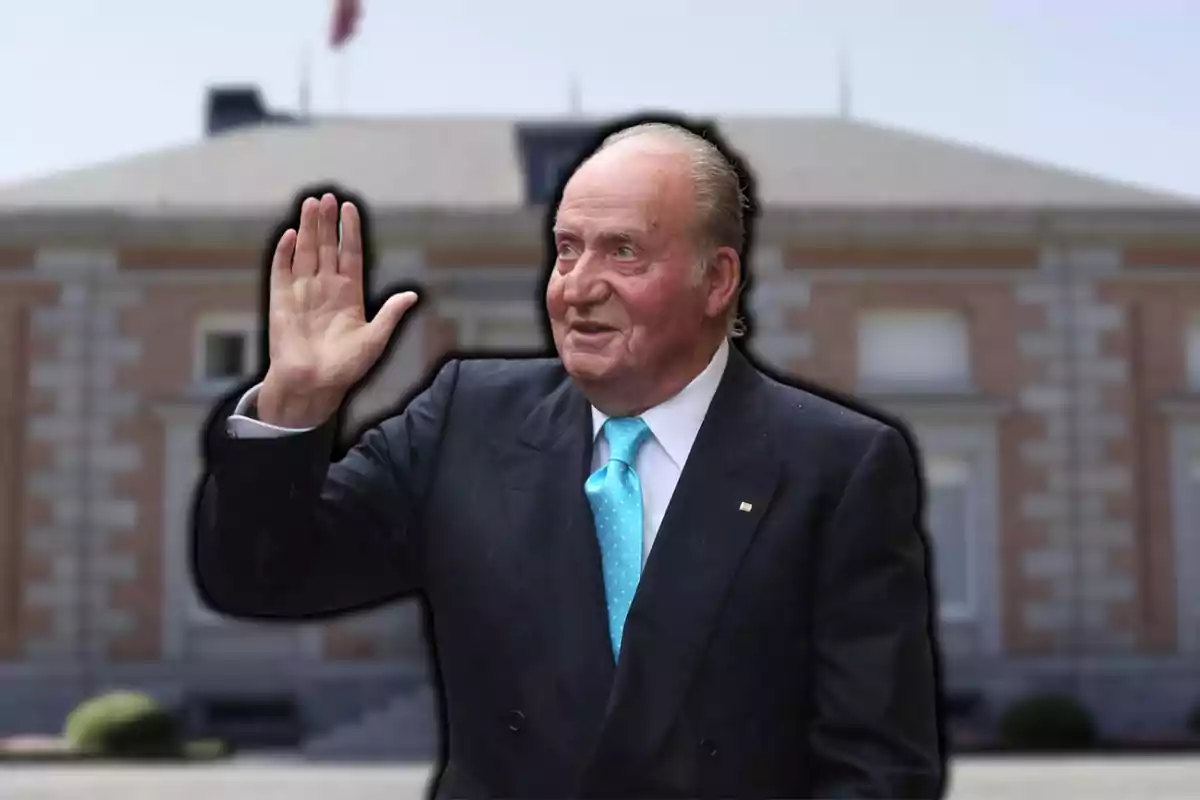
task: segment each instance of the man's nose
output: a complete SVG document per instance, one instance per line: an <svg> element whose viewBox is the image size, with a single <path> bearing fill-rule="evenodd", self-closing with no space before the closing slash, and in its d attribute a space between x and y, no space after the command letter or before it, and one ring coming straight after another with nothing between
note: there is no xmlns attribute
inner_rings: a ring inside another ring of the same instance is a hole
<svg viewBox="0 0 1200 800"><path fill-rule="evenodd" d="M603 300L606 294L606 288L597 261L587 254L580 258L564 278L564 299L567 304L575 306L583 306L592 305Z"/></svg>

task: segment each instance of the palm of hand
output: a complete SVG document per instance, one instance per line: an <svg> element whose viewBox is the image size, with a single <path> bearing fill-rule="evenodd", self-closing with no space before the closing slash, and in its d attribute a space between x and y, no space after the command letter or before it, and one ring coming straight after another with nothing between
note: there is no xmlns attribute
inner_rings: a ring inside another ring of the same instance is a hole
<svg viewBox="0 0 1200 800"><path fill-rule="evenodd" d="M366 335L368 327L363 307L362 289L360 283L341 275L296 276L288 285L273 288L271 293L270 346L271 363L293 380L302 380L316 388L349 385L358 380L374 360Z"/></svg>
<svg viewBox="0 0 1200 800"><path fill-rule="evenodd" d="M373 320L366 320L364 305L362 248L357 210L347 202L341 210L342 236L338 241L338 205L331 194L318 201L310 198L302 205L299 232L287 231L280 239L272 266L269 306L270 379L293 394L331 390L344 393L368 371L381 354L398 321L417 298L410 292L390 298Z"/></svg>

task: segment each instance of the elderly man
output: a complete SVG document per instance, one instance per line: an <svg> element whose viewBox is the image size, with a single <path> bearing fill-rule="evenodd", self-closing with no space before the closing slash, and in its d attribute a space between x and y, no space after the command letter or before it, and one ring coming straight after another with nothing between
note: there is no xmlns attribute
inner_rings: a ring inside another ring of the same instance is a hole
<svg viewBox="0 0 1200 800"><path fill-rule="evenodd" d="M760 374L728 340L741 282L745 198L735 170L717 146L682 127L651 123L615 133L569 178L553 221L556 256L545 297L558 359L450 360L404 411L367 432L342 460L329 462L343 398L378 358L415 294L394 295L370 322L365 317L357 209L328 195L303 203L299 230L284 233L273 259L270 294L270 366L263 381L217 423L195 534L197 583L212 608L244 618L299 618L346 613L417 592L428 604L445 702L447 759L436 793L447 797L935 797L943 788L934 645L914 455L896 429Z"/></svg>

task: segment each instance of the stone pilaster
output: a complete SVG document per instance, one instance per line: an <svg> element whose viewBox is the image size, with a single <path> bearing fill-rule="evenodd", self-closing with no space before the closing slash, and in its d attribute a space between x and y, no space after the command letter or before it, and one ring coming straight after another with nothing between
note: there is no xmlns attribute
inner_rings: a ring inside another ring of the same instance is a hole
<svg viewBox="0 0 1200 800"><path fill-rule="evenodd" d="M44 622L28 630L23 646L26 657L36 660L71 660L82 656L86 649L85 605L89 602L77 578L90 549L87 529L89 432L85 418L92 381L89 368L90 312L96 285L116 264L110 253L81 251L41 251L34 267L60 285L57 304L33 310L30 352L35 354L30 375L31 410L26 431L33 466L25 484L28 515L25 528L26 578L23 590L27 619Z"/></svg>
<svg viewBox="0 0 1200 800"><path fill-rule="evenodd" d="M153 423L137 419L141 399L135 383L124 379L130 368L143 357L143 341L126 334L121 323L124 315L144 302L143 292L135 287L111 285L100 288L93 296L89 358L90 396L87 409L89 436L87 443L89 534L92 551L83 578L88 591L93 596L92 645L107 658L122 660L153 660L160 654L159 622L161 607L160 571L163 532L159 526L147 526L140 517L147 512L135 490L147 477L141 474L147 457L144 437L134 435L134 427Z"/></svg>
<svg viewBox="0 0 1200 800"><path fill-rule="evenodd" d="M1134 564L1135 536L1133 467L1128 455L1135 451L1129 411L1130 373L1125 337L1125 307L1104 299L1092 282L1118 270L1120 253L1104 249L1074 250L1063 255L1078 284L1091 289L1077 293L1069 313L1058 320L1074 344L1073 396L1078 454L1075 460L1075 482L1081 615L1085 649L1090 652L1132 648L1136 631L1130 629L1138 588Z"/></svg>
<svg viewBox="0 0 1200 800"><path fill-rule="evenodd" d="M112 289L110 282L116 261L108 252L42 251L36 269L61 283L57 305L34 310L31 350L39 355L30 375L35 410L28 419L27 439L42 454L27 479L26 491L31 510L26 530L27 576L24 599L33 616L50 622L27 638L23 646L28 658L104 660L111 640L136 628L138 620L129 610L111 602L112 585L134 578L139 565L119 537L137 522L138 504L114 485L114 477L139 468L141 456L137 446L121 440L115 426L136 412L137 395L117 377L120 366L140 358L140 342L120 335L119 310L140 301L136 292Z"/></svg>
<svg viewBox="0 0 1200 800"><path fill-rule="evenodd" d="M1017 626L1034 648L1086 652L1131 643L1131 633L1111 624L1114 607L1132 601L1136 587L1129 572L1116 568L1132 543L1133 530L1128 514L1132 484L1130 466L1108 456L1131 435L1127 421L1108 388L1125 379L1127 365L1121 353L1112 351L1110 333L1122 326L1122 309L1099 300L1094 278L1116 265L1103 252L1046 251L1038 276L1017 285L1017 302L1029 324L1017 335L1024 380L1017 393L1021 432L1017 445L1022 468L1022 492L1016 520L1024 547L1018 565L1019 595L1028 598L1019 607Z"/></svg>

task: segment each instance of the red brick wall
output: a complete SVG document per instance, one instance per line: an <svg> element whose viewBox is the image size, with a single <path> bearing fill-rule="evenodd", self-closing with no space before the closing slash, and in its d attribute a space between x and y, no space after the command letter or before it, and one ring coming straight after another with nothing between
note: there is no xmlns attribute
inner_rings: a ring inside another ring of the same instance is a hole
<svg viewBox="0 0 1200 800"><path fill-rule="evenodd" d="M30 582L49 575L53 568L52 558L30 551L25 535L31 528L51 522L51 508L44 500L32 498L25 491L25 477L53 459L47 443L31 441L27 434L28 420L35 411L53 405L49 393L30 386L30 371L45 348L45 342L33 333L32 318L37 309L53 305L58 297L58 286L49 282L32 279L26 281L6 283L0 293L0 661L20 658L23 641L45 633L53 627L52 615L46 610L32 607L26 602L25 588ZM0 250L0 267L26 267L33 262L33 252Z"/></svg>
<svg viewBox="0 0 1200 800"><path fill-rule="evenodd" d="M0 659L12 658L19 649L21 596L22 582L20 572L24 554L21 520L24 471L22 462L25 439L25 412L28 372L28 310L24 304L6 297L0 304Z"/></svg>
<svg viewBox="0 0 1200 800"><path fill-rule="evenodd" d="M850 268L921 269L934 269L1035 268L1038 263L1038 251L1035 247L1019 246L982 247L958 244L933 245L911 244L883 245L859 245L846 243L839 245L798 245L788 248L785 253L785 262L789 267L801 269Z"/></svg>
<svg viewBox="0 0 1200 800"><path fill-rule="evenodd" d="M1022 357L1017 348L1018 332L1045 330L1052 324L1040 307L1016 302L1014 283L1006 280L915 280L905 274L907 268L1035 268L1039 255L1032 247L792 247L785 262L813 279L809 304L791 313L788 324L812 334L812 353L790 365L796 371L833 388L853 391L857 372L856 318L859 311L875 308L947 308L962 311L968 321L975 384L985 395L1014 402L1022 385L1050 382L1043 365ZM1099 298L1125 310L1126 327L1103 335L1103 352L1129 361L1131 380L1104 387L1101 406L1127 416L1133 436L1113 439L1104 455L1133 469L1134 483L1129 492L1110 492L1105 499L1109 513L1135 521L1136 545L1106 552L1105 569L1134 577L1139 590L1132 601L1114 601L1106 608L1106 626L1133 634L1140 650L1165 653L1174 647L1175 597L1167 421L1158 410L1159 400L1183 392L1183 330L1188 313L1200 307L1200 272L1196 284L1143 280L1136 273L1096 284ZM112 605L137 615L138 631L113 642L110 655L117 659L153 659L160 649L163 441L150 404L183 395L191 382L195 325L204 312L258 312L258 280L239 280L220 285L145 285L142 302L122 313L121 329L142 343L142 358L122 368L120 382L140 388L144 408L119 433L142 450L142 469L117 479L115 490L139 503L138 525L113 545L137 557L137 578L113 588ZM50 561L22 550L17 532L49 521L49 505L33 498L5 503L4 497L21 496L14 478L52 457L42 445L24 442L24 414L49 402L45 393L27 389L29 365L50 345L28 331L27 309L40 295L6 284L0 303L0 415L16 436L0 437L0 477L0 539L0 659L17 653L20 637L52 626L46 613L20 606L16 580L3 581L5 565L20 564L26 582L50 572ZM1021 445L1046 438L1045 420L1014 406L1015 410L1001 420L999 434L1000 586L1005 647L1015 653L1038 653L1062 647L1061 637L1027 627L1023 607L1054 597L1053 579L1030 578L1024 571L1023 555L1047 544L1050 526L1021 518L1022 498L1046 491L1050 474L1021 459ZM122 270L217 266L252 276L260 263L257 250L121 250ZM480 246L431 249L426 256L431 267L541 263L536 249ZM329 625L326 650L330 658L355 660L379 657L379 638L347 622ZM1125 261L1138 272L1160 265L1200 266L1200 250L1169 246L1128 250ZM456 346L455 323L436 314L436 300L423 316L427 360L431 363ZM820 270L878 268L888 274L868 282L823 278ZM0 266L29 262L31 255L0 250ZM9 346L28 337L28 347Z"/></svg>
<svg viewBox="0 0 1200 800"><path fill-rule="evenodd" d="M120 425L122 441L137 443L142 455L142 469L114 478L116 492L136 500L139 510L137 525L114 545L119 552L135 555L138 565L136 578L113 588L109 596L113 607L134 613L139 621L137 631L113 642L111 656L117 660L143 660L155 658L161 647L160 639L163 590L162 526L164 494L164 430L152 411L154 403L184 398L193 380L195 331L202 315L209 313L243 312L258 313L258 285L240 282L221 285L155 285L142 287L142 302L121 314L121 331L141 342L143 358L122 368L120 382L139 387L144 403L135 421Z"/></svg>
<svg viewBox="0 0 1200 800"><path fill-rule="evenodd" d="M1127 355L1131 362L1131 380L1114 388L1106 402L1129 413L1131 430L1138 432L1117 455L1134 463L1135 485L1126 510L1135 520L1138 532L1137 549L1126 557L1128 568L1138 576L1141 590L1138 602L1119 612L1137 632L1140 648L1154 652L1168 652L1175 647L1174 521L1172 517L1172 484L1168 421L1160 409L1161 401L1186 393L1185 333L1190 315L1200 309L1200 273L1195 283L1139 281L1135 278L1114 281L1102 287L1101 296L1126 308L1128 327L1111 335L1109 346ZM1180 254L1173 252L1149 255L1144 252L1137 256L1149 263L1179 264Z"/></svg>

